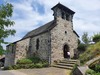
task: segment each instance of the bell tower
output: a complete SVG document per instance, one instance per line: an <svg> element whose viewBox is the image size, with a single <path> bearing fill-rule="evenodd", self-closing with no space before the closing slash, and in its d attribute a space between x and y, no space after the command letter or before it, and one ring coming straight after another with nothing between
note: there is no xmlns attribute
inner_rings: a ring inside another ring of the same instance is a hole
<svg viewBox="0 0 100 75"><path fill-rule="evenodd" d="M73 15L76 13L67 7L59 3L56 5L52 8L50 8L54 11L53 12L54 19L58 19L56 18L59 17L63 19L68 21L72 21L73 17Z"/></svg>

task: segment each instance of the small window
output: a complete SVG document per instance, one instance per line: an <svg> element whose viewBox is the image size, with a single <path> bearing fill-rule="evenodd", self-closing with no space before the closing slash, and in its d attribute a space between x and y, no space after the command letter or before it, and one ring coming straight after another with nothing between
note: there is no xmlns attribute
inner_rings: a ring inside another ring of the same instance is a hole
<svg viewBox="0 0 100 75"><path fill-rule="evenodd" d="M66 20L70 21L69 20L69 16L70 15L66 14Z"/></svg>
<svg viewBox="0 0 100 75"><path fill-rule="evenodd" d="M39 39L37 39L36 42L36 48L38 51L39 47Z"/></svg>
<svg viewBox="0 0 100 75"><path fill-rule="evenodd" d="M65 34L67 34L67 31L65 31Z"/></svg>

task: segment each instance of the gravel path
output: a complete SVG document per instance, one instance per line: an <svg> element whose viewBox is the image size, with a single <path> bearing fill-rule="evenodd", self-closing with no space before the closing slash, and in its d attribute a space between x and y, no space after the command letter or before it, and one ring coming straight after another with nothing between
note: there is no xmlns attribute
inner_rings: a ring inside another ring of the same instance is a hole
<svg viewBox="0 0 100 75"><path fill-rule="evenodd" d="M48 68L44 68L38 69L26 69L14 70L0 71L0 75L69 75L71 71L69 70L63 69L52 67Z"/></svg>
<svg viewBox="0 0 100 75"><path fill-rule="evenodd" d="M70 75L71 70L70 72L70 70L63 69L52 67L48 68L44 68L38 69L26 69L28 70L23 69L19 70L19 71L24 73L28 75Z"/></svg>
<svg viewBox="0 0 100 75"><path fill-rule="evenodd" d="M16 70L8 70L10 71L6 70L8 71L0 71L0 75L28 75L26 74Z"/></svg>

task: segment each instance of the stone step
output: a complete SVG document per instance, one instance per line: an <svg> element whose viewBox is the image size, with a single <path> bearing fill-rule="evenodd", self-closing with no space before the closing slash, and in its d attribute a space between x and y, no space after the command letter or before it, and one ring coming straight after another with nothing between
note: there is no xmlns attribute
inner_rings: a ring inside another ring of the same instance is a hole
<svg viewBox="0 0 100 75"><path fill-rule="evenodd" d="M57 65L53 65L53 67L61 68L66 69L72 70L73 68L74 67L67 66Z"/></svg>
<svg viewBox="0 0 100 75"><path fill-rule="evenodd" d="M70 62L77 62L77 60L70 59L68 60L69 59L65 59L61 61Z"/></svg>
<svg viewBox="0 0 100 75"><path fill-rule="evenodd" d="M73 66L75 65L73 64L69 64L63 63L59 63L56 65L68 66L74 67Z"/></svg>
<svg viewBox="0 0 100 75"><path fill-rule="evenodd" d="M76 64L76 62L70 61L62 61L59 63L63 63L72 64Z"/></svg>
<svg viewBox="0 0 100 75"><path fill-rule="evenodd" d="M66 59L61 61L55 65L52 66L54 67L66 69L68 69L72 70L74 66L77 62L77 60L68 59L70 60Z"/></svg>

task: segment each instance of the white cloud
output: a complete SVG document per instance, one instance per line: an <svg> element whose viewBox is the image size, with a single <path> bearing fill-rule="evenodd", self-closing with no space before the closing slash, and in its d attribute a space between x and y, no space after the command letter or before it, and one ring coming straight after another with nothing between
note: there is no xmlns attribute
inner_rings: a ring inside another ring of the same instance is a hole
<svg viewBox="0 0 100 75"><path fill-rule="evenodd" d="M78 2L76 3L80 5L78 6L82 6L79 8L86 10L99 10L100 8L100 0L82 0L84 1L79 0L75 0L75 2Z"/></svg>

